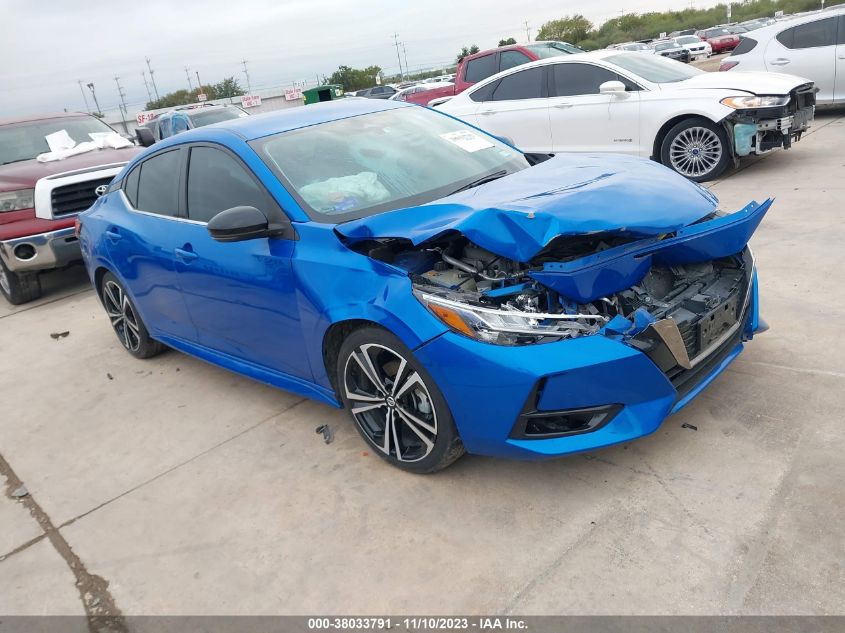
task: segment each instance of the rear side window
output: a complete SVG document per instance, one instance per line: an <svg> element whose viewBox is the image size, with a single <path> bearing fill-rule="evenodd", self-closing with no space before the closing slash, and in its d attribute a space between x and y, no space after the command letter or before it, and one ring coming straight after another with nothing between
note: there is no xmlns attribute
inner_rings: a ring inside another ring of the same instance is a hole
<svg viewBox="0 0 845 633"><path fill-rule="evenodd" d="M209 147L195 147L191 149L188 173L187 195L188 217L193 220L207 222L221 211L238 206L252 206L267 213L267 199L262 189L255 181L240 162L222 150Z"/></svg>
<svg viewBox="0 0 845 633"><path fill-rule="evenodd" d="M140 210L166 216L178 216L178 197L180 165L180 150L177 149L158 154L146 160L141 164L136 208Z"/></svg>
<svg viewBox="0 0 845 633"><path fill-rule="evenodd" d="M544 75L544 67L537 67L517 72L502 78L492 93L492 100L497 101L533 99L544 97L543 83Z"/></svg>
<svg viewBox="0 0 845 633"><path fill-rule="evenodd" d="M837 18L832 17L796 26L781 32L777 36L777 40L787 48L792 49L801 49L828 46L836 44Z"/></svg>
<svg viewBox="0 0 845 633"><path fill-rule="evenodd" d="M500 53L500 72L532 61L528 56L519 51L513 50L507 50Z"/></svg>
<svg viewBox="0 0 845 633"><path fill-rule="evenodd" d="M638 91L639 87L620 75L607 69L589 64L571 63L563 63L553 65L554 91L552 96L571 96L595 94L599 94L599 88L602 83L609 81L622 81L628 91Z"/></svg>
<svg viewBox="0 0 845 633"><path fill-rule="evenodd" d="M475 83L487 78L491 76L497 72L495 54L488 55L473 59L468 61L464 77L466 82Z"/></svg>
<svg viewBox="0 0 845 633"><path fill-rule="evenodd" d="M477 102L491 101L494 90L498 87L500 80L498 81L493 81L480 88L470 93L470 99Z"/></svg>
<svg viewBox="0 0 845 633"><path fill-rule="evenodd" d="M140 165L131 171L124 180L123 190L125 194L133 207L137 208L137 199L140 170Z"/></svg>
<svg viewBox="0 0 845 633"><path fill-rule="evenodd" d="M731 55L739 55L747 53L754 49L757 45L757 41L749 37L743 37L733 51Z"/></svg>

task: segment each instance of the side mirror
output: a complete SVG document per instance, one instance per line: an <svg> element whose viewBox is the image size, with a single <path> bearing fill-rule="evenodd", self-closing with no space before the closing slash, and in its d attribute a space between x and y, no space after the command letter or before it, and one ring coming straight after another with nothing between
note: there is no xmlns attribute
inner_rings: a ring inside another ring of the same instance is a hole
<svg viewBox="0 0 845 633"><path fill-rule="evenodd" d="M146 127L140 127L135 130L137 139L139 144L144 147L148 147L152 146L155 142L155 138L152 130Z"/></svg>
<svg viewBox="0 0 845 633"><path fill-rule="evenodd" d="M606 94L618 96L624 96L626 91L625 86L621 81L612 80L602 83L599 87L599 92L602 94Z"/></svg>
<svg viewBox="0 0 845 633"><path fill-rule="evenodd" d="M264 213L255 207L247 206L238 206L223 211L214 216L207 224L207 229L212 238L220 242L234 242L266 237L283 236L285 232L285 226L272 224Z"/></svg>

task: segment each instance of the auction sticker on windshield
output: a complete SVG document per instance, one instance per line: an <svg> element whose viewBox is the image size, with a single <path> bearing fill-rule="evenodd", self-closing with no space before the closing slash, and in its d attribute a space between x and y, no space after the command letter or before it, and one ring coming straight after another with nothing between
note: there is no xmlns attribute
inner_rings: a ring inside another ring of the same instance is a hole
<svg viewBox="0 0 845 633"><path fill-rule="evenodd" d="M482 137L472 132L460 130L438 135L443 139L455 145L468 152L472 153L484 149L493 147L493 144Z"/></svg>

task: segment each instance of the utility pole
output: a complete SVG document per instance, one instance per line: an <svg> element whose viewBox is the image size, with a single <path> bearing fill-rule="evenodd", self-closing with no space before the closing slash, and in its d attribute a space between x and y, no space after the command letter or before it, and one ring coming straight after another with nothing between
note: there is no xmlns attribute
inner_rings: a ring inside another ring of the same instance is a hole
<svg viewBox="0 0 845 633"><path fill-rule="evenodd" d="M95 92L95 88L93 82L87 83L87 87L88 87L92 94L93 99L95 103L96 111L97 116L102 115Z"/></svg>
<svg viewBox="0 0 845 633"><path fill-rule="evenodd" d="M526 41L529 42L531 41L530 30L529 22L526 20L524 23L526 30Z"/></svg>
<svg viewBox="0 0 845 633"><path fill-rule="evenodd" d="M91 111L83 88L82 81L78 79L78 83L85 103L86 111L90 114Z"/></svg>
<svg viewBox="0 0 845 633"><path fill-rule="evenodd" d="M193 88L191 82L191 78L189 72L189 67L186 66L184 69L186 73L186 77L188 82L189 88L189 93L193 92Z"/></svg>
<svg viewBox="0 0 845 633"><path fill-rule="evenodd" d="M399 50L398 34L394 32L394 41L397 53L397 59L399 63L399 68L400 78L405 78L402 69L402 63Z"/></svg>
<svg viewBox="0 0 845 633"><path fill-rule="evenodd" d="M157 87L154 77L154 72L150 64L150 58L145 58L148 69L156 98L158 101L160 98Z"/></svg>
<svg viewBox="0 0 845 633"><path fill-rule="evenodd" d="M148 102L152 102L152 96L150 92L149 85L146 78L146 72L142 70L142 76L145 87L148 97Z"/></svg>
<svg viewBox="0 0 845 633"><path fill-rule="evenodd" d="M250 76L247 67L247 60L243 59L241 63L243 64L244 69L243 71L246 77L247 85L247 89L248 94L252 94L250 79Z"/></svg>
<svg viewBox="0 0 845 633"><path fill-rule="evenodd" d="M119 80L119 76L115 75L114 78L118 91L122 107L121 108L122 118L121 122L125 132L128 133L128 126L127 128L125 117L128 116L128 111L125 102L125 94Z"/></svg>
<svg viewBox="0 0 845 633"><path fill-rule="evenodd" d="M408 67L406 48L405 49L405 44L406 43L402 42L402 47L405 64L405 70L408 76L410 76L409 65Z"/></svg>
<svg viewBox="0 0 845 633"><path fill-rule="evenodd" d="M202 92L202 86L200 78L198 71L195 72L196 76L198 85L197 91L197 95L201 94Z"/></svg>

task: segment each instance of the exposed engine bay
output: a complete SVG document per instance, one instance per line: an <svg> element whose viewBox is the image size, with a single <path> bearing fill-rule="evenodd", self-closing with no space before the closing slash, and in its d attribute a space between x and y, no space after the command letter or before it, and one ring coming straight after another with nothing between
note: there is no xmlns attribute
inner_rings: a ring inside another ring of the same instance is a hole
<svg viewBox="0 0 845 633"><path fill-rule="evenodd" d="M580 302L537 280L549 263L572 262L635 240L612 234L560 237L552 241L531 262L521 263L497 255L474 244L461 234L452 235L415 247L401 239L370 240L356 245L356 250L407 271L413 281L415 295L450 327L476 339L507 345L517 345L558 340L599 333L615 335L628 339L658 320L671 319L677 326L689 359L699 355L736 323L743 308L749 263L742 254L705 262L670 266L653 263L635 285L588 302Z"/></svg>

